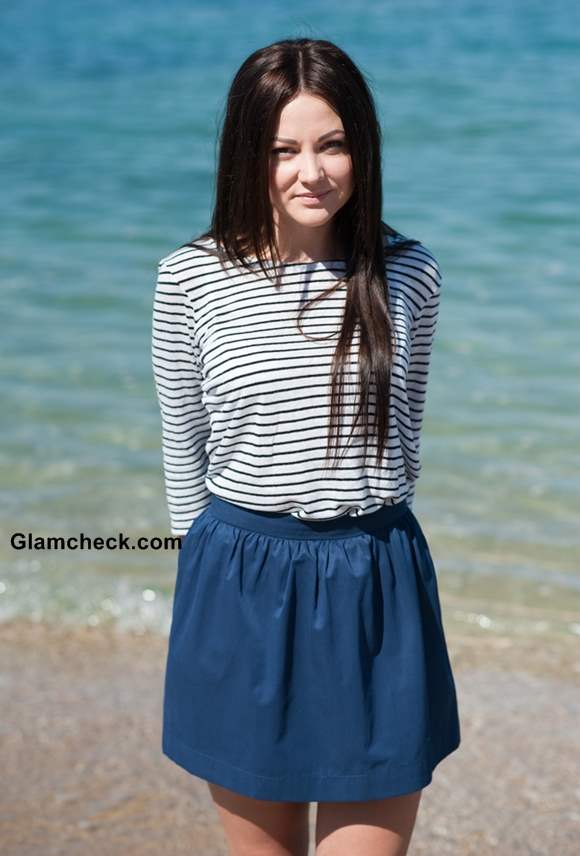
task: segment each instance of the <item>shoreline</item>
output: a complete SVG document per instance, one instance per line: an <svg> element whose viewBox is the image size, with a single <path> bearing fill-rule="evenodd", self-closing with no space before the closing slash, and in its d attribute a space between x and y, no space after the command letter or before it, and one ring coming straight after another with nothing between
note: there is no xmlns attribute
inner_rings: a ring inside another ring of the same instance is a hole
<svg viewBox="0 0 580 856"><path fill-rule="evenodd" d="M5 854L107 854L123 856L166 853L226 856L227 850L206 783L176 766L161 753L161 705L167 638L151 632L120 632L114 627L79 627L16 619L0 625L0 680L4 691L1 735L4 783L0 800L0 841ZM409 856L455 856L551 852L573 856L580 831L580 792L576 783L580 751L580 684L579 641L574 639L487 638L480 634L459 636L445 630L457 688L462 732L462 745L434 770L432 783L424 789ZM311 825L316 804L311 804Z"/></svg>

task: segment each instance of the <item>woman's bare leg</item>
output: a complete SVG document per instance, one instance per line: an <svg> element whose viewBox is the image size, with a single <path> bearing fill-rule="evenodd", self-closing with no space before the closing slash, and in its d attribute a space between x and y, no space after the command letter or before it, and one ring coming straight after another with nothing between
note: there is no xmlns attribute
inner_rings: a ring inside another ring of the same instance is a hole
<svg viewBox="0 0 580 856"><path fill-rule="evenodd" d="M320 802L317 809L316 824L316 856L381 856L406 856L415 823L422 790L405 795L376 800L353 802Z"/></svg>
<svg viewBox="0 0 580 856"><path fill-rule="evenodd" d="M256 799L244 796L212 783L207 782L222 824L231 856L307 856L309 843L309 802L280 802Z"/></svg>

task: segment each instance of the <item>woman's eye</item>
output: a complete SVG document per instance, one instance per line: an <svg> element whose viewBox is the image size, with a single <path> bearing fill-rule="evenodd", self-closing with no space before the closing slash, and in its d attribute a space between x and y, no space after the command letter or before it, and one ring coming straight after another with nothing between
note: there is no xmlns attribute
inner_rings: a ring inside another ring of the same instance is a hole
<svg viewBox="0 0 580 856"><path fill-rule="evenodd" d="M323 149L327 146L337 146L342 149L343 145L343 142L339 140L334 140L328 142L323 145ZM272 150L272 154L279 154L287 152L291 152L291 149L287 148L278 148Z"/></svg>

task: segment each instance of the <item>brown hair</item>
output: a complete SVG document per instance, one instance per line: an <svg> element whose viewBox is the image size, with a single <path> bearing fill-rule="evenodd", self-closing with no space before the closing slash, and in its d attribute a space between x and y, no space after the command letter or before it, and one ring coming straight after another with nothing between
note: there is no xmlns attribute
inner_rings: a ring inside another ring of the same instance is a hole
<svg viewBox="0 0 580 856"><path fill-rule="evenodd" d="M366 457L371 429L368 410L370 389L374 386L376 402L377 467L383 455L389 432L389 408L394 326L390 315L385 257L419 242L403 238L382 220L381 130L372 96L362 73L344 51L330 41L299 38L282 40L256 50L244 61L234 77L228 93L220 141L215 204L210 229L183 246L196 246L195 241L212 237L222 258L249 268L248 250L268 277L264 263L272 264L278 288L278 256L269 193L269 169L271 140L276 131L278 117L285 104L302 92L323 98L342 119L353 168L353 194L334 217L335 236L344 253L346 272L332 287L303 305L297 320L311 303L328 295L345 283L347 288L344 315L331 370L331 407L326 459L334 440L335 462L339 435L339 416L343 399L343 375L357 323L361 326L358 356L360 397L352 430L363 416L364 453ZM391 244L387 236L399 238Z"/></svg>

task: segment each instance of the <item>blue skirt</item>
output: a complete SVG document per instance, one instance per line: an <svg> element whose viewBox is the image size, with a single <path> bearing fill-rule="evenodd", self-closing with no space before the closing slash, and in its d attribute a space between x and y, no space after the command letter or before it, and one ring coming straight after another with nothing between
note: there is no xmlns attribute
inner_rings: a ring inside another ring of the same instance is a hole
<svg viewBox="0 0 580 856"><path fill-rule="evenodd" d="M252 798L281 801L360 801L400 795L418 790L431 783L433 767L460 745L460 733L456 691L445 638L435 568L420 524L405 500L363 516L310 522L285 514L253 511L215 496L181 540L164 683L162 752L189 773Z"/></svg>

